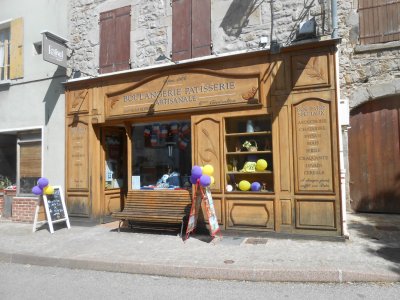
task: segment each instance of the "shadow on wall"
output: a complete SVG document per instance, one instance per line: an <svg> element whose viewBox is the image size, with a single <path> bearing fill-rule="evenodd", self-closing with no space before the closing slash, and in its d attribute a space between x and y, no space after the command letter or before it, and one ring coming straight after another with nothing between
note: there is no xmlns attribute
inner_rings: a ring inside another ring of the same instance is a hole
<svg viewBox="0 0 400 300"><path fill-rule="evenodd" d="M67 78L66 73L66 69L62 67L58 66L57 70L53 74L51 82L43 99L43 102L45 102L45 123L47 126L57 103L61 94L64 94L64 88L62 83L66 81Z"/></svg>
<svg viewBox="0 0 400 300"><path fill-rule="evenodd" d="M233 1L228 10L220 25L228 36L233 36L238 37L242 33L242 29L248 25L250 15L266 0L233 0Z"/></svg>

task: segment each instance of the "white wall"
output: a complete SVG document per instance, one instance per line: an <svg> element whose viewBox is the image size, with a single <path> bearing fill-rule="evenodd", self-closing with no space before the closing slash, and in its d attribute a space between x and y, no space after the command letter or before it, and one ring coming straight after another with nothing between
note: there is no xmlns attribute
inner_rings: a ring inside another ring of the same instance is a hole
<svg viewBox="0 0 400 300"><path fill-rule="evenodd" d="M66 81L65 70L43 60L41 55L35 54L34 43L42 40L41 31L46 30L68 38L68 0L1 0L0 22L11 19L23 17L24 23L23 44L24 74L23 78L11 81L10 86L0 85L0 132L8 131L17 128L44 127L43 153L44 165L43 176L49 178L51 184L64 186L65 168L65 132L64 128L65 120L65 100L62 82Z"/></svg>

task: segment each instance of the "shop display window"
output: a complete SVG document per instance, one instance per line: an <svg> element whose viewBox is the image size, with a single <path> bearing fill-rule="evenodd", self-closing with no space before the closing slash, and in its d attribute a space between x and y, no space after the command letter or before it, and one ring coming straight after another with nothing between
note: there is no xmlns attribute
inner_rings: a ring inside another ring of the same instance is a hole
<svg viewBox="0 0 400 300"><path fill-rule="evenodd" d="M272 193L274 188L273 179L272 131L271 122L271 117L268 115L258 116L234 117L225 119L225 138L226 142L225 157L225 162L227 179L226 192L251 192Z"/></svg>
<svg viewBox="0 0 400 300"><path fill-rule="evenodd" d="M189 180L192 164L191 159L191 126L190 121L179 121L161 122L141 124L135 124L132 129L132 189L152 190L157 189L184 189L191 188L191 184Z"/></svg>

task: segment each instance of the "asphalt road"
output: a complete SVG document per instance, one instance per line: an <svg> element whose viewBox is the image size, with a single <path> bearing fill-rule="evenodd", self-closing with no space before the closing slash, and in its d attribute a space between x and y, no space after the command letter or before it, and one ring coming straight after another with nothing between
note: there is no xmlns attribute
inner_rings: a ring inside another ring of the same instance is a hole
<svg viewBox="0 0 400 300"><path fill-rule="evenodd" d="M4 300L15 299L55 299L59 300L64 299L163 299L262 299L335 299L398 299L400 294L400 283L384 283L359 284L355 283L335 284L281 283L268 283L229 281L221 281L199 280L153 276L147 276L119 273L114 273L84 270L76 270L28 265L0 263L0 299Z"/></svg>

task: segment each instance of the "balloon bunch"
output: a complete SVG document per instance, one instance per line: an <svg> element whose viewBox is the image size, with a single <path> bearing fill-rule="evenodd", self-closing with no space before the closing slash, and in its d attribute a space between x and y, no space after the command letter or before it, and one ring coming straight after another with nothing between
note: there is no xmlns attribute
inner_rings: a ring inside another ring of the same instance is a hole
<svg viewBox="0 0 400 300"><path fill-rule="evenodd" d="M254 182L250 183L249 181L245 180L241 180L238 185L239 189L242 191L250 191L248 190L255 191L260 191L261 189L261 184L258 182ZM264 171L268 166L268 165L267 161L263 159L259 159L256 163L255 169L260 172Z"/></svg>
<svg viewBox="0 0 400 300"><path fill-rule="evenodd" d="M47 178L43 177L42 177L37 181L37 185L32 188L32 193L36 195L44 195L42 194L48 195L52 195L54 192L54 187L49 185L49 181Z"/></svg>
<svg viewBox="0 0 400 300"><path fill-rule="evenodd" d="M196 165L192 167L190 180L192 184L196 184L199 182L201 186L206 187L210 185L214 184L215 180L213 176L214 170L213 166L208 164L202 167Z"/></svg>

